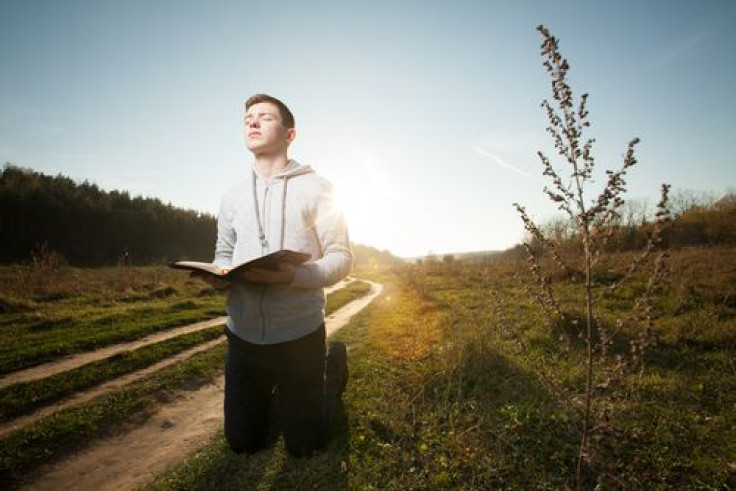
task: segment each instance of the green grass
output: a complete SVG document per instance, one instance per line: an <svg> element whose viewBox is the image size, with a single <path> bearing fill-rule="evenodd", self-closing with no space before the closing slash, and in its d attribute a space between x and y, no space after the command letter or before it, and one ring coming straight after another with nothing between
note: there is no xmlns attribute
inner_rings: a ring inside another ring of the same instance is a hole
<svg viewBox="0 0 736 491"><path fill-rule="evenodd" d="M512 262L480 267L433 265L422 270L401 269L395 275L384 271L374 273L387 286L382 295L333 337L348 343L351 379L345 396L346 422L326 450L308 459L291 459L281 443L252 457L233 455L218 432L204 448L151 484L150 489L431 489L454 488L481 489L530 489L574 487L574 468L579 441L583 346L574 336L570 345L559 342L560 332L551 328L514 276L519 266ZM736 350L736 308L728 300L735 273L723 261L725 252L685 251L673 255L674 277L657 304L660 318L655 325L659 344L647 354L643 370L630 371L607 386L606 377L613 368L613 357L599 363L594 411L598 422L594 432L590 480L607 489L647 489L686 488L727 489L736 487L736 377L733 354ZM637 336L637 326L616 327L616 320L630 313L633 289L621 298L603 298L598 321L613 329L613 354L626 354L629 342ZM23 437L26 443L2 444L3 457L29 448L44 449L67 436L59 429L69 425L75 433L94 435L104 430L85 430L61 420L32 434L56 433L46 441ZM576 285L554 279L562 309L573 315L581 309ZM3 465L16 477L24 458L45 460L34 454ZM116 399L109 404L121 404L120 422L138 405ZM697 286L699 303L682 304L690 285ZM716 258L720 268L706 266ZM704 271L710 275L706 281L697 276Z"/></svg>
<svg viewBox="0 0 736 491"><path fill-rule="evenodd" d="M341 289L333 292L329 295L327 297L325 308L325 315L328 316L340 308L353 301L368 294L371 289L371 285L365 281L359 280L354 280Z"/></svg>
<svg viewBox="0 0 736 491"><path fill-rule="evenodd" d="M108 358L89 363L78 368L37 380L12 385L0 390L0 422L8 421L41 407L55 402L73 393L91 388L101 383L149 366L188 349L221 336L223 332L222 325L186 334L154 344L118 354Z"/></svg>
<svg viewBox="0 0 736 491"><path fill-rule="evenodd" d="M615 338L607 361L596 360L594 411L599 424L594 434L594 450L591 463L591 481L613 488L690 487L720 488L736 480L732 463L736 461L736 379L733 364L736 341L735 309L718 303L684 315L670 299L677 295L681 282L687 279L678 270L658 303L660 318L654 325L659 343L646 354L643 372L630 371L621 379L610 384L606 381L614 371L613 355L620 354L626 359L630 341L636 338L639 326L616 327L616 320L630 315L631 300L605 302L607 308L597 311L598 322L608 326ZM540 387L531 394L546 393L546 407L533 400L530 411L529 397L519 393L513 397L514 408L523 408L520 433L535 426L529 446L521 445L522 462L535 455L511 481L497 481L493 486L536 487L572 485L574 454L578 436L584 374L581 363L585 353L575 331L570 348L558 340L559 333L551 328L503 268L486 272L467 270L460 275L440 270L426 279L429 298L459 315L453 344L462 346L458 353L471 360L458 372L463 382L456 385L472 389L484 387L479 393L486 397L497 389L484 378L483 361L500 356ZM555 285L562 308L569 313L579 311L580 300L577 285L559 282ZM535 421L562 420L569 421L567 428L550 438L554 425L530 424ZM493 302L488 300L491 290L501 298L503 315L499 315ZM502 429L493 424L489 433L499 434ZM522 441L506 435L504 439L522 445ZM501 454L494 461L504 461Z"/></svg>
<svg viewBox="0 0 736 491"><path fill-rule="evenodd" d="M46 315L41 310L25 314L22 319L5 317L0 330L3 340L0 350L0 374L40 364L65 355L92 350L108 345L135 340L155 332L192 323L224 314L222 300L215 297L207 297L189 300L172 299L148 301L143 305L129 304L120 304L101 307L97 305L75 309L59 309Z"/></svg>
<svg viewBox="0 0 736 491"><path fill-rule="evenodd" d="M18 370L43 363L65 355L96 349L107 345L131 341L155 332L207 319L225 314L222 295L204 295L198 282L189 281L183 284L151 285L137 294L126 290L117 296L98 298L87 296L78 296L37 304L35 309L22 308L15 312L4 314L0 319L0 374ZM330 295L325 306L328 314L369 291L370 285L361 281L354 281L345 288Z"/></svg>
<svg viewBox="0 0 736 491"><path fill-rule="evenodd" d="M65 355L94 349L107 345L133 340L154 332L224 314L222 295L216 293L200 281L189 278L186 274L163 267L119 268L78 268L66 267L50 272L37 270L28 266L0 266L0 374L39 364Z"/></svg>
<svg viewBox="0 0 736 491"><path fill-rule="evenodd" d="M574 340L570 347L558 340L559 333L553 330L513 276L515 265L504 264L487 268L435 267L418 277L403 271L396 277L382 275L387 287L383 295L335 336L348 344L351 379L345 397L347 424L327 450L307 459L289 459L281 443L250 458L232 454L219 433L208 445L154 482L149 489L347 489L430 489L453 488L480 489L528 489L573 487L580 428L583 345ZM655 326L660 342L647 356L643 372L629 372L616 384L605 386L605 370L600 373L594 406L597 415L605 412L593 434L590 482L598 482L605 489L730 488L736 487L736 375L733 366L735 324L733 307L721 304L683 314L669 298L681 288L677 275L661 303L662 317ZM611 301L599 320L610 324L630 310L630 300ZM579 301L574 284L560 284L560 300L567 311L575 312ZM612 349L626 351L636 332L622 327ZM601 368L612 369L611 358Z"/></svg>

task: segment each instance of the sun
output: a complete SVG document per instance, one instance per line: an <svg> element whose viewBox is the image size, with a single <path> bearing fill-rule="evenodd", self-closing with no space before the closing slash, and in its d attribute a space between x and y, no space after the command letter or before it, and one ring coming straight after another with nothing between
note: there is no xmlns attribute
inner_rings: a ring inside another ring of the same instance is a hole
<svg viewBox="0 0 736 491"><path fill-rule="evenodd" d="M338 208L345 216L352 241L368 245L386 247L390 238L385 225L385 219L389 213L385 200L380 199L377 192L367 182L361 182L357 177L344 176L333 180L336 191L335 195Z"/></svg>

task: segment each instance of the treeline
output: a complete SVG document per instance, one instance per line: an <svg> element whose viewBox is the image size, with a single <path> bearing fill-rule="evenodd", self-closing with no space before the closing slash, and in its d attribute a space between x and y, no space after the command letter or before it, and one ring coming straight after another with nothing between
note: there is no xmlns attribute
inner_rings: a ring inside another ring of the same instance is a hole
<svg viewBox="0 0 736 491"><path fill-rule="evenodd" d="M677 215L671 227L665 231L664 237L670 246L713 245L736 245L736 192L730 192L719 199L696 202Z"/></svg>
<svg viewBox="0 0 736 491"><path fill-rule="evenodd" d="M708 193L685 190L676 192L671 195L669 205L671 220L662 233L663 245L669 248L676 248L696 246L736 246L736 191L730 191L720 196ZM609 252L623 252L642 249L647 242L652 229L654 208L649 202L632 200L625 204L606 246ZM451 263L458 261L468 264L483 264L510 258L527 258L527 252L522 244L518 244L504 251L485 251L457 254L449 254L439 257L432 254L417 260L428 264ZM539 227L546 239L554 243L557 250L562 253L571 252L578 253L580 239L573 223L563 217L558 217L549 220ZM525 240L535 253L542 254L543 246L529 235Z"/></svg>
<svg viewBox="0 0 736 491"><path fill-rule="evenodd" d="M662 238L665 245L670 248L697 246L711 246L736 245L736 192L728 192L719 197L704 193L698 193L691 191L680 191L672 195L669 204L671 215L671 221L663 231ZM652 215L655 208L647 202L634 200L626 203L618 220L613 225L612 235L607 242L607 249L611 251L627 251L639 249L646 244L653 225ZM548 221L540 227L545 237L564 249L568 245L575 249L575 243L580 240L573 223L563 218L557 218ZM527 239L533 248L540 248L534 239ZM513 249L521 251L521 245Z"/></svg>
<svg viewBox="0 0 736 491"><path fill-rule="evenodd" d="M210 258L213 254L216 229L216 220L214 216L190 210L179 209L153 198L132 197L125 191L105 191L88 182L78 183L63 175L53 176L6 164L0 179L0 262L23 262L30 259L32 251L44 246L62 255L71 265L109 265L118 263L139 264L159 263L185 257L200 259Z"/></svg>

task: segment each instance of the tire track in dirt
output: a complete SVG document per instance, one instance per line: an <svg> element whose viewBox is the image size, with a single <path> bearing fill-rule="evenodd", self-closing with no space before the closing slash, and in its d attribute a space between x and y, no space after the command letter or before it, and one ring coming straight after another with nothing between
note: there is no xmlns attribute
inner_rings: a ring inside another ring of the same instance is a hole
<svg viewBox="0 0 736 491"><path fill-rule="evenodd" d="M227 317L224 316L155 333L130 342L112 345L88 352L69 355L56 360L26 369L13 372L0 376L0 389L18 383L41 379L62 372L71 370L92 362L113 356L117 354L160 342L176 337L226 323ZM347 286L354 278L349 278L325 290L326 295Z"/></svg>
<svg viewBox="0 0 736 491"><path fill-rule="evenodd" d="M83 404L106 393L142 379L151 374L176 363L184 361L196 354L212 348L226 339L224 335L214 340L203 343L145 368L124 375L103 383L90 389L75 393L52 405L40 408L33 412L0 424L0 439L17 430L40 419L62 410ZM220 322L224 325L226 317L221 317L209 321L197 323L164 333L168 335L165 339L207 328ZM135 342L111 346L114 350L113 354L129 349L133 349L161 341L155 336L148 336ZM55 374L66 370L59 370L61 363L52 362L35 368L39 369L45 367L48 373L39 378ZM343 288L353 281L352 277L324 290L326 295ZM91 361L108 357L108 350L97 350L92 353L99 357ZM37 375L43 371L34 371L27 375L29 380L35 380ZM86 363L90 362L87 357L83 357Z"/></svg>
<svg viewBox="0 0 736 491"><path fill-rule="evenodd" d="M212 383L194 391L183 391L175 396L173 402L162 405L156 413L140 426L124 434L98 441L82 452L41 470L38 477L21 488L31 490L64 490L93 489L97 491L109 490L134 489L144 485L165 470L183 459L206 443L215 431L222 426L223 394L224 381L222 375ZM331 334L345 326L354 315L368 305L382 292L383 285L369 281L372 287L369 294L348 304L331 315L326 320L326 331Z"/></svg>
<svg viewBox="0 0 736 491"><path fill-rule="evenodd" d="M220 317L152 334L131 342L113 345L88 352L65 356L57 360L23 370L7 374L0 378L0 389L18 383L36 380L74 369L86 364L113 356L117 354L129 351L176 337L219 325L224 325L227 319L226 315Z"/></svg>
<svg viewBox="0 0 736 491"><path fill-rule="evenodd" d="M134 382L138 381L155 372L177 363L185 361L196 354L212 348L226 339L225 334L215 339L196 346L145 368L124 375L85 391L77 392L49 406L43 407L33 412L4 423L0 424L0 438L3 438L12 432L52 414L68 408L84 404L95 398Z"/></svg>

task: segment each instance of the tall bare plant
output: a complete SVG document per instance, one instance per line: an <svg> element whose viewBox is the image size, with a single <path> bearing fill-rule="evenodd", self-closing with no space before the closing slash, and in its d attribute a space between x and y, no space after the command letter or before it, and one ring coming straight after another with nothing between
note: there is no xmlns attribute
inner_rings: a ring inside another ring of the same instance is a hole
<svg viewBox="0 0 736 491"><path fill-rule="evenodd" d="M618 281L606 287L595 284L594 271L605 252L607 243L620 223L628 170L637 163L634 150L640 139L634 138L628 144L621 168L615 171L605 170L607 179L598 195L591 200L587 194L594 182L595 158L593 152L594 139L585 136L590 124L586 106L588 95L583 93L577 101L567 80L569 65L560 53L558 40L541 24L537 29L542 37L541 52L543 64L551 78L553 102L545 100L541 104L546 112L548 120L547 132L552 136L556 152L563 162L557 168L543 152L537 152L546 175L551 181L551 185L544 188L544 192L571 221L578 237L580 263L573 267L568 263L559 250L559 243L546 237L520 204L514 203L536 247L526 244L529 266L537 291L532 293L552 324L563 324L567 322L566 314L556 296L550 277L544 274L539 252L550 254L553 263L566 277L578 280L585 300L585 324L583 334L586 346L586 354L584 358L585 380L582 414L582 429L576 468L576 480L578 488L585 486L585 476L590 465L590 437L592 429L592 402L596 361L595 352L606 357L611 338L601 323L597 322L597 291L614 292L647 264L653 266L645 290L636 302L634 318L627 321L643 323L645 327L631 343L629 365L643 366L644 352L656 342L652 330L653 312L650 297L666 272L665 262L666 254L661 248L661 229L671 219L667 207L669 185L663 184L656 216L646 245L621 275Z"/></svg>

